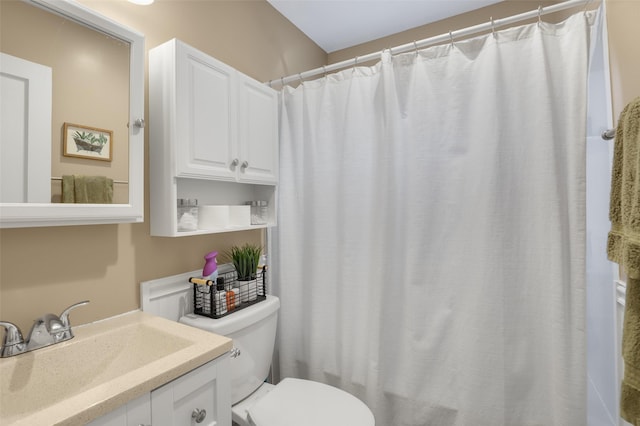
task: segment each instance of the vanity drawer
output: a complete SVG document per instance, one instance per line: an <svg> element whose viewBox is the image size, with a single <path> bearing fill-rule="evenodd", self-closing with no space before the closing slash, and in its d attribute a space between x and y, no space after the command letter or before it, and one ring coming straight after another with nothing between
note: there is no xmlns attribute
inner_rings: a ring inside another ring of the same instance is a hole
<svg viewBox="0 0 640 426"><path fill-rule="evenodd" d="M153 391L151 395L151 413L154 426L191 426L195 424L206 426L231 426L231 405L230 394L229 357L224 355L198 368Z"/></svg>

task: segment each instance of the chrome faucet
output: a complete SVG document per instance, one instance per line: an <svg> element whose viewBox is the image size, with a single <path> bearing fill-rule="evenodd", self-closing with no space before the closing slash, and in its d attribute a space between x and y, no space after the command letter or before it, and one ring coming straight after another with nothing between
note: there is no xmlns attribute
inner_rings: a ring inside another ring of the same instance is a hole
<svg viewBox="0 0 640 426"><path fill-rule="evenodd" d="M86 300L72 305L63 311L59 317L53 314L48 313L35 320L28 337L25 341L20 330L16 325L9 322L0 321L0 326L4 327L6 330L2 346L0 352L0 358L10 357L18 354L31 351L68 340L73 338L73 333L70 325L69 318L70 311L75 308L90 303Z"/></svg>
<svg viewBox="0 0 640 426"><path fill-rule="evenodd" d="M21 332L17 326L9 322L0 321L0 326L5 327L5 333L0 353L0 358L8 357L25 352L26 346Z"/></svg>

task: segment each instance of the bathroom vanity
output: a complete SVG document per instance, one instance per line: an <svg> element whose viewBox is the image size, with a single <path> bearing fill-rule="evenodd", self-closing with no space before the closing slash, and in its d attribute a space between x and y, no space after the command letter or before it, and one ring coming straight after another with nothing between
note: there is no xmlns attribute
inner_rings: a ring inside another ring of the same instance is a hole
<svg viewBox="0 0 640 426"><path fill-rule="evenodd" d="M193 424L216 425L230 425L229 378L227 378L229 357L223 356L204 365L164 385L89 423L88 426L113 426L130 425L135 426L146 425L188 426Z"/></svg>
<svg viewBox="0 0 640 426"><path fill-rule="evenodd" d="M227 353L233 347L230 339L183 325L146 313L136 311L120 316L74 328L75 337L68 341L45 348L0 360L0 424L7 425L137 425L171 426L201 424L231 425L230 382Z"/></svg>

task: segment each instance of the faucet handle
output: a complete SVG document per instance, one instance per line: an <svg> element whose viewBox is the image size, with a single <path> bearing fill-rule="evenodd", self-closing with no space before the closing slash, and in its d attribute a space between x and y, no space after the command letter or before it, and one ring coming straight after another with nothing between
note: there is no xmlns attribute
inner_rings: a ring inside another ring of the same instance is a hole
<svg viewBox="0 0 640 426"><path fill-rule="evenodd" d="M61 314L59 318L64 328L66 329L70 327L69 318L70 311L75 308L85 305L89 303L89 300L85 300L74 304L65 309Z"/></svg>
<svg viewBox="0 0 640 426"><path fill-rule="evenodd" d="M21 332L19 328L14 324L10 322L0 321L0 326L4 327L6 330L3 341L0 357L6 357L10 356L15 355L24 351L24 340Z"/></svg>

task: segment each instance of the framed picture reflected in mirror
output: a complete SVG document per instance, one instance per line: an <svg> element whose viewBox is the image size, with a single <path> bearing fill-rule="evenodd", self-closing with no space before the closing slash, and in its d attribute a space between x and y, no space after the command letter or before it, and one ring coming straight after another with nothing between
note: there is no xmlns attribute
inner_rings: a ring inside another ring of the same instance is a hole
<svg viewBox="0 0 640 426"><path fill-rule="evenodd" d="M63 155L69 157L76 157L95 160L108 161L112 161L113 137L113 131L69 123L64 123L63 130Z"/></svg>

